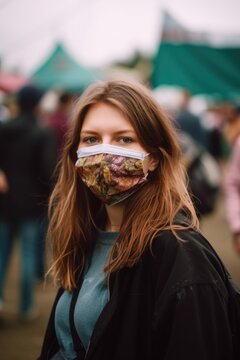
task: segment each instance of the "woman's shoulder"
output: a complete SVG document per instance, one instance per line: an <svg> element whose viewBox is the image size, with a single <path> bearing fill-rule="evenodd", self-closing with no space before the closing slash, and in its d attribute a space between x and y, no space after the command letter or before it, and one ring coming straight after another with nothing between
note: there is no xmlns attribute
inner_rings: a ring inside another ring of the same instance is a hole
<svg viewBox="0 0 240 360"><path fill-rule="evenodd" d="M161 230L158 232L153 242L154 246L157 248L168 247L173 250L184 251L188 249L189 247L193 247L196 251L202 249L206 249L206 251L215 252L209 242L204 236L199 229L191 226L191 222L189 218L182 212L178 213L173 222L174 231L169 228Z"/></svg>
<svg viewBox="0 0 240 360"><path fill-rule="evenodd" d="M207 240L203 236L198 229L191 228L191 223L187 216L186 217L183 213L179 213L175 218L173 223L174 227L174 231L168 228L159 231L155 237L153 243L153 247L156 252L161 252L164 250L174 251L175 252L181 250L183 244L186 244L198 247L200 244L204 244L205 246L209 244Z"/></svg>
<svg viewBox="0 0 240 360"><path fill-rule="evenodd" d="M169 230L162 230L153 241L152 252L154 267L156 273L166 272L167 278L173 287L175 286L181 288L184 286L196 284L211 284L215 286L217 285L222 288L226 277L226 271L221 260L207 239L197 230L188 228L181 230L176 230L176 234Z"/></svg>
<svg viewBox="0 0 240 360"><path fill-rule="evenodd" d="M165 230L161 230L157 235L153 241L152 246L154 256L160 256L164 253L168 254L173 252L178 260L187 258L196 261L202 261L210 258L222 263L219 257L214 249L210 243L201 232L200 230L186 227L186 228L177 229L173 231L169 229Z"/></svg>
<svg viewBox="0 0 240 360"><path fill-rule="evenodd" d="M188 256L189 257L195 257L197 254L198 258L201 253L203 257L206 254L212 254L217 255L207 239L203 235L201 232L196 229L186 227L186 228L177 229L173 231L169 229L159 231L152 243L152 252L155 257L161 257L166 256L167 258L170 254L174 254L175 258L177 259Z"/></svg>

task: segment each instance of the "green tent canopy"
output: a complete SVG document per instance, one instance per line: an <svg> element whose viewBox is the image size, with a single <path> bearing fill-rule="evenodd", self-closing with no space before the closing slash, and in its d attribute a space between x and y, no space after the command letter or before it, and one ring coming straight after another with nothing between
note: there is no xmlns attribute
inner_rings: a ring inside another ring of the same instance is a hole
<svg viewBox="0 0 240 360"><path fill-rule="evenodd" d="M160 43L155 57L153 61L153 70L151 78L151 86L155 88L163 85L180 87L189 91L194 95L199 94L228 99L240 96L240 34L223 34L200 32L193 31L188 29L177 20L169 12L163 11L163 23Z"/></svg>
<svg viewBox="0 0 240 360"><path fill-rule="evenodd" d="M163 85L169 85L178 86L187 89L193 94L198 94L219 95L225 98L235 97L240 95L240 47L215 47L208 45L167 41L162 41L160 45L153 63L153 71L151 80L151 84L153 88Z"/></svg>
<svg viewBox="0 0 240 360"><path fill-rule="evenodd" d="M58 88L65 91L69 91L73 92L78 93L82 92L86 87L95 81L100 80L100 74L96 71L90 70L82 66L75 61L66 50L62 44L58 43L54 50L46 61L36 70L31 79L33 83L47 90L54 88Z"/></svg>

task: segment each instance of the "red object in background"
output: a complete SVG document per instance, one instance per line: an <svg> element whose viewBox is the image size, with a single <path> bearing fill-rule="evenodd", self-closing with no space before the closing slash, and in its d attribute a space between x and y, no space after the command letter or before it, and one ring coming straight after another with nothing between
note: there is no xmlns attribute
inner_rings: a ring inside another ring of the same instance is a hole
<svg viewBox="0 0 240 360"><path fill-rule="evenodd" d="M0 72L0 90L4 92L11 93L18 91L21 87L27 83L27 79L20 75L2 72Z"/></svg>

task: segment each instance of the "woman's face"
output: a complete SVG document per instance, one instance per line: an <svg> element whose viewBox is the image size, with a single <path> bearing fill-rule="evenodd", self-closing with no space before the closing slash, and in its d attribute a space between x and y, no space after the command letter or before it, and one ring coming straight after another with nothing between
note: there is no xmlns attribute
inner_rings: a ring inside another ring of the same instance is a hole
<svg viewBox="0 0 240 360"><path fill-rule="evenodd" d="M103 103L100 103L93 105L87 113L83 122L80 134L80 140L78 148L87 147L100 144L108 144L123 147L127 149L135 150L147 153L146 149L141 145L135 131L127 117L126 117L115 107L109 104ZM144 173L154 170L156 161L150 156L146 156L143 163L144 169Z"/></svg>

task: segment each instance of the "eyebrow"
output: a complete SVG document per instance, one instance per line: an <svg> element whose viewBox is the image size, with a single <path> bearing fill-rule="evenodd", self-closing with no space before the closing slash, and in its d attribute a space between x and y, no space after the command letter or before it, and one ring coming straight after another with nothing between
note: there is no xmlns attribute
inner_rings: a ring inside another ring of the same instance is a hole
<svg viewBox="0 0 240 360"><path fill-rule="evenodd" d="M123 129L125 130L121 130L114 132L115 134L120 135L126 133L130 133L135 134L135 131L130 129ZM86 130L81 131L81 134L98 134L99 132L92 130L84 129Z"/></svg>

